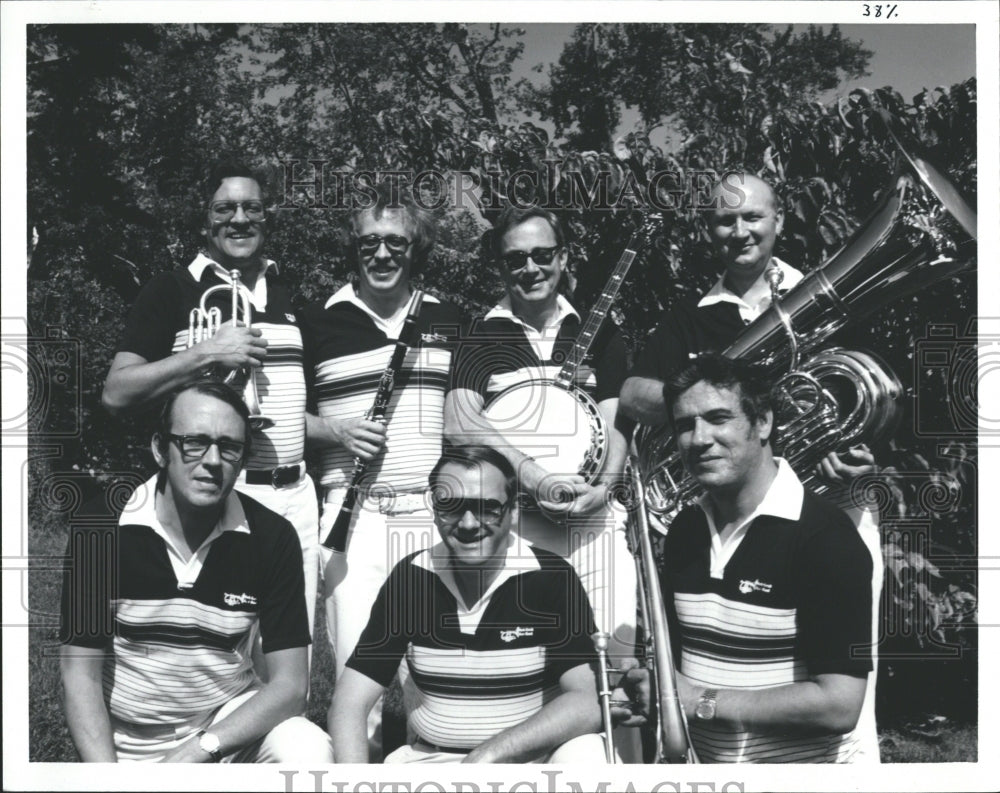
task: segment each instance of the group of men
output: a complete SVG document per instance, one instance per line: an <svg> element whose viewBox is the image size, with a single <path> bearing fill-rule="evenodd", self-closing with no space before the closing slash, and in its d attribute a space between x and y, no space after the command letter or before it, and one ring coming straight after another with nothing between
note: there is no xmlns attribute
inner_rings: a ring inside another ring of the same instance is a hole
<svg viewBox="0 0 1000 793"><path fill-rule="evenodd" d="M572 384L591 395L606 429L606 455L596 478L546 469L539 445L489 416L490 401L513 385L555 377L581 329L581 317L560 291L569 259L564 233L556 216L542 208L504 210L489 239L507 294L470 327L457 309L426 294L383 421L368 418L380 380L407 319L414 282L435 241L433 217L403 192L379 184L373 205L352 212L346 232L357 266L355 281L297 313L275 262L263 257L268 205L262 180L242 164L219 165L205 182L202 251L189 265L153 278L137 298L106 381L102 401L111 414L160 409L151 447L158 470L121 509L95 502L72 528L63 597L62 670L70 731L82 760L369 762L381 758L379 697L398 677L407 711L407 740L385 762L588 762L601 755L594 630L609 633L612 661L635 667L636 570L625 540L625 509L612 498L624 466L631 420L672 424L687 469L707 493L671 526L662 576L669 617L677 626L680 690L700 756L720 761L849 761L873 749L855 726L870 706L873 559L845 514L808 492L773 450L773 416L767 388L750 368L717 355L770 301L764 277L783 218L772 188L754 176L737 174L740 202L717 186L706 224L725 273L697 307L669 311L630 373L622 338L606 322ZM319 589L337 676L325 732L302 716L309 693L309 651ZM192 313L209 287L231 287L233 270L249 293L252 316L233 323L230 289L215 290L207 303L222 315L218 331L205 338L191 331ZM322 545L341 509L359 460L367 466L343 553ZM818 473L840 484L871 468L871 454L860 448L824 459ZM254 380L259 410L270 426L256 425L239 393L212 375L235 370ZM621 759L640 761L635 729L615 728ZM646 678L634 671L625 680L639 710L650 711ZM307 447L317 453L320 498L303 462ZM791 286L798 273L779 262Z"/></svg>

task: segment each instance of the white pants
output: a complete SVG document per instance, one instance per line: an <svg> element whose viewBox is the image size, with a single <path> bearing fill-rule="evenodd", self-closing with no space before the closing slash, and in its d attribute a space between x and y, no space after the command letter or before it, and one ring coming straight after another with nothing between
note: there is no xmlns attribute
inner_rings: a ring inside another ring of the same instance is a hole
<svg viewBox="0 0 1000 793"><path fill-rule="evenodd" d="M310 635L313 636L319 572L319 542L317 538L318 510L316 494L312 479L305 473L297 483L277 488L270 485L248 485L242 473L236 485L237 490L252 498L288 520L296 530L302 550L306 605Z"/></svg>
<svg viewBox="0 0 1000 793"><path fill-rule="evenodd" d="M852 757L851 763L880 763L880 757L875 715L875 704L878 664L880 596L884 578L884 567L882 555L878 512L873 509L852 508L847 510L855 525L872 558L873 566L872 597L872 627L871 654L873 670L868 677L864 701L854 733L859 739L859 749Z"/></svg>
<svg viewBox="0 0 1000 793"><path fill-rule="evenodd" d="M591 765L604 762L606 755L603 737L598 734L586 734L572 739L555 749L549 756L532 761L538 763L579 764ZM457 751L445 751L418 741L412 745L404 745L387 756L385 760L385 764L432 763L459 763L467 756L467 752Z"/></svg>
<svg viewBox="0 0 1000 793"><path fill-rule="evenodd" d="M637 582L635 561L628 549L626 530L627 511L617 502L587 516L571 518L568 524L550 521L540 510L521 510L518 525L515 529L521 538L568 560L578 575L591 603L597 628L610 634L608 654L611 667L619 667L623 659L635 657L637 610ZM638 729L621 727L614 730L614 741L625 763L641 763L640 735Z"/></svg>
<svg viewBox="0 0 1000 793"><path fill-rule="evenodd" d="M369 619L372 606L382 585L395 565L412 552L430 547L436 541L437 535L424 493L400 494L397 504L390 514L380 512L377 504L366 501L357 510L348 536L346 553L339 553L321 546L325 616L328 636L335 661L336 677L340 677ZM320 536L325 538L338 514L343 501L344 489L328 491L320 524ZM374 759L381 755L381 716L382 702L381 697L368 717L369 750ZM400 676L407 705L413 700L413 693L404 660L400 667Z"/></svg>
<svg viewBox="0 0 1000 793"><path fill-rule="evenodd" d="M573 518L567 524L550 521L541 511L521 510L515 532L522 538L569 561L578 575L591 603L597 628L611 634L609 654L613 657L633 657L636 634L637 590L635 562L627 547L625 524L627 514L622 506L615 505L586 516Z"/></svg>
<svg viewBox="0 0 1000 793"><path fill-rule="evenodd" d="M222 762L308 764L333 762L332 741L324 731L304 717L296 716L279 723L264 736L240 750L224 757ZM112 719L113 737L119 761L159 761L176 748L189 740L200 730L209 728L222 720L257 693L257 689L251 689L232 699L212 714L196 718L167 732L128 724Z"/></svg>

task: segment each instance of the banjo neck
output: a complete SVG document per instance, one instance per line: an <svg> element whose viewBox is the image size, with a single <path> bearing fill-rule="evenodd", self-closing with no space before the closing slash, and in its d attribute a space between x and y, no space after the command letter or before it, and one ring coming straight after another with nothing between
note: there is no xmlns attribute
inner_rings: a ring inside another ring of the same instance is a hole
<svg viewBox="0 0 1000 793"><path fill-rule="evenodd" d="M554 382L557 386L569 390L574 384L577 371L590 350L596 336L636 257L640 239L645 235L646 227L644 226L633 233L628 243L598 299L588 314L587 318Z"/></svg>

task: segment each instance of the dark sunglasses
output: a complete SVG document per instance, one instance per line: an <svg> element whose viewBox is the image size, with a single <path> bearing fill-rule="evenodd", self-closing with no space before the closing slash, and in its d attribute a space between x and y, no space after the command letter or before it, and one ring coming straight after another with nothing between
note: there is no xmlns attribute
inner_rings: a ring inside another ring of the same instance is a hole
<svg viewBox="0 0 1000 793"><path fill-rule="evenodd" d="M361 237L357 240L357 244L359 252L362 256L369 257L374 255L384 243L389 252L393 256L398 256L404 254L412 244L410 240L400 235L391 235L383 236L372 234Z"/></svg>
<svg viewBox="0 0 1000 793"><path fill-rule="evenodd" d="M503 254L501 258L506 268L512 272L524 268L529 257L537 265L549 265L560 249L560 245L552 247L538 247L533 249L529 252L519 251L510 251Z"/></svg>
<svg viewBox="0 0 1000 793"><path fill-rule="evenodd" d="M177 445L185 462L193 462L202 459L213 444L218 446L219 454L222 459L233 463L242 461L246 445L244 441L236 441L229 439L219 439L204 435L187 435L167 434L168 439Z"/></svg>
<svg viewBox="0 0 1000 793"><path fill-rule="evenodd" d="M447 526L453 525L459 522L467 512L471 512L481 524L493 526L498 525L502 520L509 507L511 502L501 502L495 499L462 498L434 495L432 499L435 516L438 522Z"/></svg>
<svg viewBox="0 0 1000 793"><path fill-rule="evenodd" d="M258 221L263 219L265 215L264 207L261 201L248 201L244 202L230 201L219 201L210 205L210 213L213 220L220 221L228 221L234 217L238 209L242 207L245 217L249 220L254 221Z"/></svg>

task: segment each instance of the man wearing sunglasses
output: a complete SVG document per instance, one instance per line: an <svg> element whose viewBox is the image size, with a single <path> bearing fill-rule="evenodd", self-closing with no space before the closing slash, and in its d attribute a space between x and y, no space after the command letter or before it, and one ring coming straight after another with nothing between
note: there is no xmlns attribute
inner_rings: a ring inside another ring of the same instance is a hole
<svg viewBox="0 0 1000 793"><path fill-rule="evenodd" d="M457 352L453 382L446 404L446 434L451 442L485 444L500 451L516 469L522 492L533 500L532 508L521 511L517 532L523 538L570 561L588 593L599 628L612 634L610 652L618 660L632 655L636 608L635 566L624 539L624 510L616 506L609 493L624 465L627 441L617 420L618 393L625 375L626 351L613 323L605 323L592 346L593 354L577 372L577 383L595 399L608 431L607 461L597 480L588 484L575 472L549 472L532 456L545 454L544 446L559 439L538 441L538 433L558 436L563 427L533 427L535 409L526 409L524 422L496 424L483 412L490 400L507 388L520 383L556 377L582 326L579 314L559 292L568 256L560 220L545 209L508 207L500 216L492 233L492 253L498 261L506 287L506 296L475 325ZM589 433L589 426L572 429ZM635 739L633 731L622 739Z"/></svg>
<svg viewBox="0 0 1000 793"><path fill-rule="evenodd" d="M219 381L201 381L168 395L151 446L159 471L117 509L108 496L83 508L70 536L63 589L61 667L68 727L83 762L151 761L328 763L332 757L328 735L302 716L308 685L307 651L310 641L303 591L302 553L290 522L233 489L251 447L247 407L233 390ZM255 672L251 658L255 632L259 631L269 676L263 683Z"/></svg>
<svg viewBox="0 0 1000 793"><path fill-rule="evenodd" d="M204 203L197 225L204 247L189 265L159 274L142 289L130 313L103 390L102 403L112 414L121 415L155 407L170 390L198 381L208 373L223 374L246 367L254 373L261 412L274 421L273 426L254 431L254 446L235 487L289 520L296 529L303 552L306 602L311 632L318 584L318 512L313 484L304 465L306 391L302 365L302 339L286 283L280 277L276 263L262 256L266 235L265 197L262 178L242 163L222 162L212 168L203 187ZM239 270L241 283L251 291L251 328L232 325L231 290L222 288L211 295L205 308L220 310L219 331L189 347L190 312L199 306L204 292L214 286L231 284L230 271Z"/></svg>
<svg viewBox="0 0 1000 793"><path fill-rule="evenodd" d="M488 446L449 447L430 473L434 521L441 539L437 545L409 555L396 566L381 589L363 633L335 689L328 720L337 763L354 763L368 760L364 720L405 656L417 693L408 710L408 723L415 740L388 755L386 763L435 763L592 762L604 756L594 669L593 620L586 596L572 568L553 554L519 544L511 532L517 515L515 471L503 455Z"/></svg>
<svg viewBox="0 0 1000 793"><path fill-rule="evenodd" d="M368 617L368 611L392 566L404 553L432 542L426 496L427 476L441 452L444 397L450 371L453 342L462 321L458 310L426 294L415 325L420 337L405 355L383 423L366 418L405 322L412 293L411 280L419 271L433 247L435 232L432 214L417 204L406 186L381 182L374 187L374 201L350 214L346 239L357 264L356 280L303 311L303 329L308 355L306 366L310 398L308 422L310 444L319 449L324 503L319 535L325 537L340 511L358 459L370 463L348 536L346 554L321 549L327 627L339 678ZM380 753L377 708L370 725L373 757Z"/></svg>

